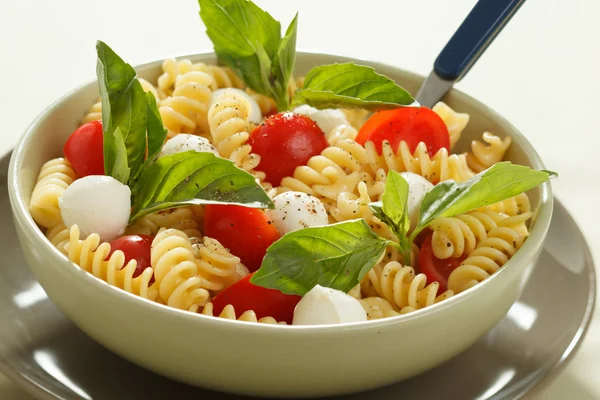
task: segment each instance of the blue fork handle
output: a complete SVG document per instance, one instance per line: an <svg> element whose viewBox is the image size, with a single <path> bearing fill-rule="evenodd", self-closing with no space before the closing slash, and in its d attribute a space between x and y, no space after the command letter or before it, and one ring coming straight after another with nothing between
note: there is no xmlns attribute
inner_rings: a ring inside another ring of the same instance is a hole
<svg viewBox="0 0 600 400"><path fill-rule="evenodd" d="M516 12L526 0L479 0L441 52L434 63L434 70L439 77L448 81L459 81L469 70Z"/></svg>

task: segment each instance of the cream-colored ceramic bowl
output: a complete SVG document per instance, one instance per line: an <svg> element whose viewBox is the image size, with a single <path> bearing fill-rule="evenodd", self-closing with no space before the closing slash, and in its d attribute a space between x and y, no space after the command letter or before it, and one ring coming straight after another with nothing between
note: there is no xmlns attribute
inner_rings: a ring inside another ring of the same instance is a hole
<svg viewBox="0 0 600 400"><path fill-rule="evenodd" d="M177 310L145 300L110 286L71 263L50 244L29 215L28 204L39 169L45 161L61 155L64 143L98 95L96 83L91 83L72 92L49 107L29 128L13 153L8 177L11 203L18 236L31 269L53 302L85 332L107 348L141 366L180 381L222 391L277 397L332 395L360 391L385 385L416 375L441 363L467 348L500 320L516 300L538 256L550 222L552 201L550 185L546 184L530 192L533 206L539 211L529 238L513 258L493 276L475 287L439 304L404 316L361 323L326 326L272 326L213 318ZM454 109L471 114L471 120L462 140L462 150L485 130L514 138L508 158L517 163L543 169L542 162L528 141L508 122L484 105L464 94L454 90L444 100ZM367 63L414 93L422 80L420 76L386 65ZM303 74L314 66L339 61L367 62L327 55L298 53L297 74ZM154 81L160 73L161 61L138 67L141 77ZM216 62L212 53L192 56L195 61Z"/></svg>

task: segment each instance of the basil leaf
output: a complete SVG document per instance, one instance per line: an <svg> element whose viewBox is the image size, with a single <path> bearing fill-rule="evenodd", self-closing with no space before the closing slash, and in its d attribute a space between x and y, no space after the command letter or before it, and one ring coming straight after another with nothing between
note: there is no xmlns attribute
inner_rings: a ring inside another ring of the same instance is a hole
<svg viewBox="0 0 600 400"><path fill-rule="evenodd" d="M263 79L263 75L271 76L270 66L261 62L258 53L263 49L269 60L273 60L277 53L281 39L281 24L249 0L199 0L200 10L200 16L207 29L207 34L213 43L215 51L221 62L228 66L240 75L251 89L266 95L273 95L268 80Z"/></svg>
<svg viewBox="0 0 600 400"><path fill-rule="evenodd" d="M419 221L411 236L412 239L423 229L437 217L449 217L465 213L475 209L501 201L527 191L546 181L551 177L556 176L555 172L533 170L527 167L506 162L500 162L462 183L457 183L453 181L445 181L438 184L424 197L421 205Z"/></svg>
<svg viewBox="0 0 600 400"><path fill-rule="evenodd" d="M98 62L97 67L97 75L102 102L103 142L105 173L126 184L131 176L137 175L143 163L146 150L146 96L133 68L122 60L109 46L98 40L97 45ZM126 154L124 158L123 148Z"/></svg>
<svg viewBox="0 0 600 400"><path fill-rule="evenodd" d="M252 277L250 281L255 285L278 290L284 293L303 295L318 284L347 292L352 289L377 262L384 252L389 241L382 238L373 233L364 220L360 219L324 226L307 228L288 233L269 247L260 268Z"/></svg>
<svg viewBox="0 0 600 400"><path fill-rule="evenodd" d="M338 63L313 68L306 76L303 88L297 91L292 102L293 105L308 104L319 109L330 108L362 108L373 110L413 105L415 101L409 93L394 82L383 75L376 73L373 68L352 63Z"/></svg>
<svg viewBox="0 0 600 400"><path fill-rule="evenodd" d="M410 220L408 214L408 204L409 186L405 179L396 171L390 171L387 177L385 189L381 202L370 203L369 206L377 217L388 226L398 239L400 248L404 255L404 263L410 265L410 252L411 244L406 235L410 227Z"/></svg>
<svg viewBox="0 0 600 400"><path fill-rule="evenodd" d="M212 153L190 151L161 157L154 163L144 168L133 190L134 196L131 221L150 213L173 207L192 204L210 204L231 203L254 208L272 208L273 204L268 196L252 175L238 168L230 161L216 156Z"/></svg>
<svg viewBox="0 0 600 400"><path fill-rule="evenodd" d="M288 108L289 101L287 87L294 69L296 53L296 47L297 27L298 15L297 13L288 27L285 35L280 44L274 63L273 69L276 77L275 84L275 91L278 96L284 96L284 100L276 97L279 111L284 111L283 107Z"/></svg>
<svg viewBox="0 0 600 400"><path fill-rule="evenodd" d="M158 109L156 100L154 96L151 92L146 92L147 114L148 155L148 160L155 158L160 152L167 136L167 131L164 127L163 122Z"/></svg>

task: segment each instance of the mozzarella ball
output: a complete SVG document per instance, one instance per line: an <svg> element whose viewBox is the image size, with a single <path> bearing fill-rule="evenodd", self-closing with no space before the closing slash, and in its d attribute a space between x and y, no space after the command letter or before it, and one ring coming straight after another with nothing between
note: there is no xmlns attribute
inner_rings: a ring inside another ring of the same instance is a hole
<svg viewBox="0 0 600 400"><path fill-rule="evenodd" d="M65 191L59 201L59 206L64 224L68 227L77 224L83 238L93 233L99 234L102 241L110 241L122 235L128 224L131 206L130 201L131 192L129 187L109 176L99 175L89 175L73 182Z"/></svg>
<svg viewBox="0 0 600 400"><path fill-rule="evenodd" d="M351 126L344 113L338 109L327 109L319 110L308 105L302 105L297 107L292 111L295 113L305 115L314 120L324 133L328 135L337 127L341 125L346 125Z"/></svg>
<svg viewBox="0 0 600 400"><path fill-rule="evenodd" d="M409 188L407 207L411 225L411 231L415 228L418 220L421 204L423 199L428 192L434 188L434 185L423 177L417 174L409 172L403 172L399 174L407 181Z"/></svg>
<svg viewBox="0 0 600 400"><path fill-rule="evenodd" d="M188 151L205 152L211 152L217 156L219 156L217 149L205 138L196 135L188 134L177 134L163 145L160 155L160 157Z"/></svg>
<svg viewBox="0 0 600 400"><path fill-rule="evenodd" d="M224 89L219 89L213 92L210 105L214 104L220 96L224 93L231 93L241 97L248 101L250 105L249 121L257 125L262 121L262 115L261 110L257 102L248 94L242 90L234 88L222 88Z"/></svg>
<svg viewBox="0 0 600 400"><path fill-rule="evenodd" d="M323 204L319 199L306 193L291 191L282 193L274 197L273 201L275 208L266 211L267 215L281 235L301 229L309 227L327 225L328 221L327 213Z"/></svg>
<svg viewBox="0 0 600 400"><path fill-rule="evenodd" d="M311 325L334 324L367 321L367 314L359 301L347 294L341 291L317 285L303 296L295 308L293 318L293 325Z"/></svg>

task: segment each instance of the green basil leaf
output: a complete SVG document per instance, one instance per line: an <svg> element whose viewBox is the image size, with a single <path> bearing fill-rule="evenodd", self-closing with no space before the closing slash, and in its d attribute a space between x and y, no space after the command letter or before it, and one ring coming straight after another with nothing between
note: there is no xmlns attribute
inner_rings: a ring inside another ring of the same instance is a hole
<svg viewBox="0 0 600 400"><path fill-rule="evenodd" d="M262 49L267 54L269 60L273 60L276 56L281 39L281 24L249 0L199 0L200 10L200 16L207 29L207 34L213 43L215 51L221 62L230 67L240 75L251 89L266 95L272 95L268 79L264 80L263 75L270 77L271 73L270 67L261 62L258 54Z"/></svg>
<svg viewBox="0 0 600 400"><path fill-rule="evenodd" d="M287 86L293 73L295 63L298 14L297 13L288 27L286 33L281 42L275 59L273 68L275 77L275 93L279 111L283 111L289 107L289 95L287 90Z"/></svg>
<svg viewBox="0 0 600 400"><path fill-rule="evenodd" d="M109 46L98 40L97 45L98 62L97 67L97 74L102 103L103 136L104 140L103 147L104 155L105 173L126 184L131 176L136 176L143 164L146 151L146 96L133 68L122 60ZM126 152L126 162L123 162L123 147Z"/></svg>
<svg viewBox="0 0 600 400"><path fill-rule="evenodd" d="M269 247L260 268L251 279L252 284L278 290L284 293L303 295L318 284L347 292L357 285L366 274L377 262L384 252L389 241L382 238L373 233L364 220L360 219L324 226L307 228L288 233Z"/></svg>
<svg viewBox="0 0 600 400"><path fill-rule="evenodd" d="M251 174L236 167L231 161L218 157L211 153L190 151L161 157L154 163L144 168L133 190L134 195L131 221L150 213L178 206L196 204L219 204L223 203L243 205L254 208L273 208L273 203Z"/></svg>
<svg viewBox="0 0 600 400"><path fill-rule="evenodd" d="M390 219L393 223L396 231L396 235L405 237L410 227L410 221L408 217L408 204L409 186L405 179L397 171L390 171L387 177L386 182L385 190L382 197L382 210Z"/></svg>
<svg viewBox="0 0 600 400"><path fill-rule="evenodd" d="M390 171L387 177L385 190L381 202L370 203L369 206L373 211L375 216L377 217L388 226L398 239L399 246L404 255L404 264L410 265L410 255L411 243L406 235L410 227L410 220L408 214L408 204L409 186L405 179L396 171Z"/></svg>
<svg viewBox="0 0 600 400"><path fill-rule="evenodd" d="M462 183L457 183L453 181L445 181L438 184L424 197L421 205L419 221L411 236L413 239L423 229L437 217L450 217L465 213L481 207L501 201L527 191L546 181L551 177L556 176L555 172L533 170L527 167L506 162L500 162Z"/></svg>
<svg viewBox="0 0 600 400"><path fill-rule="evenodd" d="M164 127L162 119L160 115L155 97L151 92L146 92L147 112L147 124L148 146L148 159L153 159L159 154L161 150L168 132Z"/></svg>
<svg viewBox="0 0 600 400"><path fill-rule="evenodd" d="M293 105L308 104L317 108L363 108L371 110L375 110L416 104L410 93L399 86L393 81L383 75L376 73L373 68L352 63L338 63L313 68L306 76L303 88L297 91L293 100Z"/></svg>

